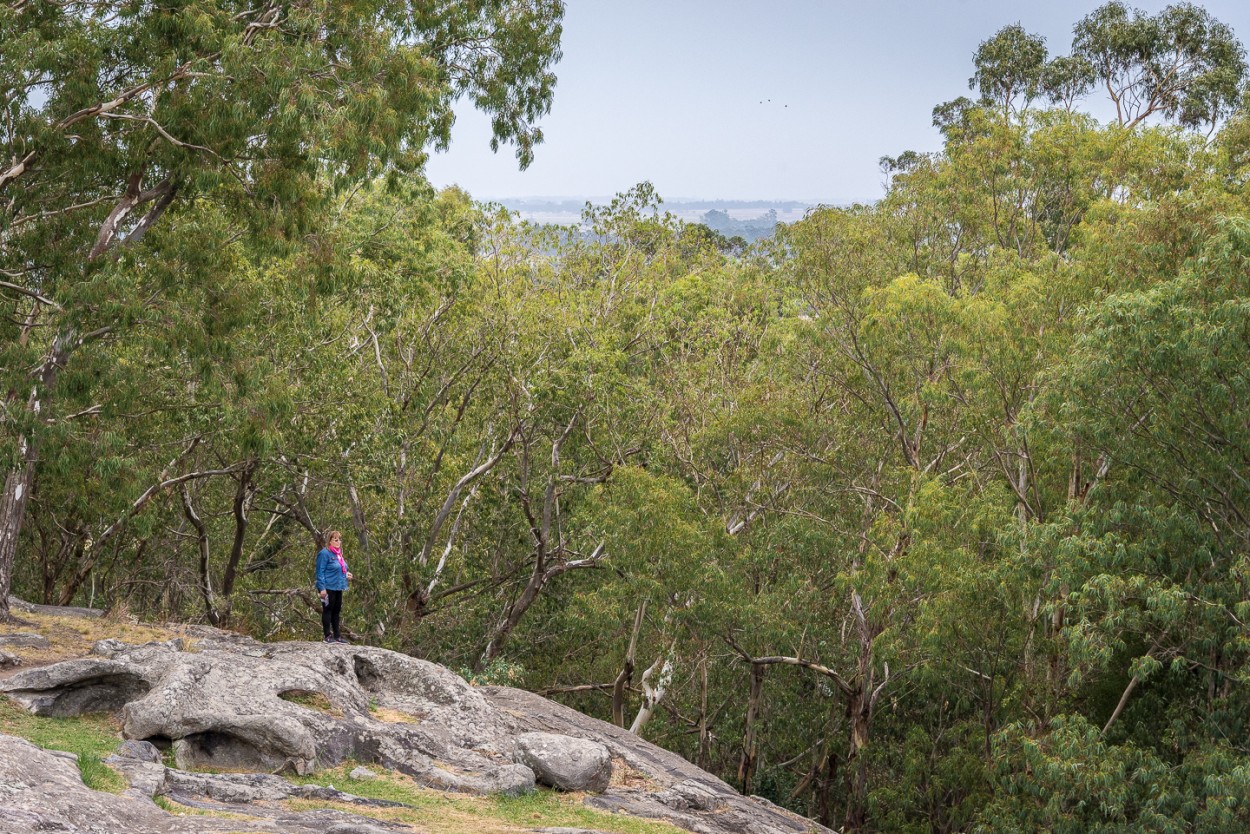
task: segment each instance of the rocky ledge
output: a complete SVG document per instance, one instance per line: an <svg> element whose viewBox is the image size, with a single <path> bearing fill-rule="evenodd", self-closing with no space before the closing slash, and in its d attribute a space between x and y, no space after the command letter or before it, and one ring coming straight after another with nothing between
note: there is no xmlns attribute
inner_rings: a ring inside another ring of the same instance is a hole
<svg viewBox="0 0 1250 834"><path fill-rule="evenodd" d="M0 690L38 715L70 716L88 712L120 711L126 745L110 762L128 778L131 788L122 797L97 793L83 786L73 762L10 737L0 736L0 829L17 833L54 830L339 832L397 830L392 826L341 812L273 813L265 803L288 797L334 798L368 807L370 801L292 784L274 773L308 774L350 759L402 772L431 788L468 793L519 793L541 784L587 793L586 802L594 807L663 820L698 834L794 834L829 830L757 798L743 797L716 777L622 729L517 689L473 687L442 666L386 650L363 646L297 642L268 644L204 628L189 652L182 640L136 646L109 639L96 644L94 655L22 672L0 683ZM254 821L173 818L151 802L162 794L185 804L247 813ZM171 750L177 767L165 767L155 749ZM639 778L612 780L614 766ZM202 769L236 771L216 776L193 772Z"/></svg>

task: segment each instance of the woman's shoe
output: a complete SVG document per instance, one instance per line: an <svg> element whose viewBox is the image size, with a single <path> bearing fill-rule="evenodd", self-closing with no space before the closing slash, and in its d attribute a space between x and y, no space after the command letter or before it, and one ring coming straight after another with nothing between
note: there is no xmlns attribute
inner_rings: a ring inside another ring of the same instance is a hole
<svg viewBox="0 0 1250 834"><path fill-rule="evenodd" d="M327 636L323 638L325 643L333 643L337 642L336 638L331 636Z"/></svg>
<svg viewBox="0 0 1250 834"><path fill-rule="evenodd" d="M334 642L338 643L349 644L350 642L349 640L341 636L334 638Z"/></svg>

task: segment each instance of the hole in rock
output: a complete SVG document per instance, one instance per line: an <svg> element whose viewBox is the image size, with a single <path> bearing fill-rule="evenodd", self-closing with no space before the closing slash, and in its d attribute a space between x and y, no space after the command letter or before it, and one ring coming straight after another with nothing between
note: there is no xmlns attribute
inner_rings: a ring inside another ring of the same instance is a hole
<svg viewBox="0 0 1250 834"><path fill-rule="evenodd" d="M366 658L358 656L354 658L354 672L359 683L366 691L373 692L381 691L382 687L383 677L374 664Z"/></svg>
<svg viewBox="0 0 1250 834"><path fill-rule="evenodd" d="M276 770L285 766L289 760L277 751L266 751L230 733L218 731L207 731L186 736L174 742L175 754L179 768L206 768L236 770Z"/></svg>
<svg viewBox="0 0 1250 834"><path fill-rule="evenodd" d="M172 738L162 735L153 735L142 740L150 743L163 752L169 751L172 747Z"/></svg>
<svg viewBox="0 0 1250 834"><path fill-rule="evenodd" d="M112 674L81 680L57 689L39 692L23 693L34 696L34 712L41 715L61 717L71 717L88 713L116 711L130 701L145 695L150 691L150 684L142 678L132 674Z"/></svg>

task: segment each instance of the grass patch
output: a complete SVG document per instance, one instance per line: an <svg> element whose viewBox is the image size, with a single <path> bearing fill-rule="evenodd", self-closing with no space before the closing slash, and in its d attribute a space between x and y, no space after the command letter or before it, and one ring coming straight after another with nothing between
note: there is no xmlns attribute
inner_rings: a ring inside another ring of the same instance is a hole
<svg viewBox="0 0 1250 834"><path fill-rule="evenodd" d="M615 814L589 808L582 804L583 794L567 794L545 789L514 797L506 796L489 797L486 801L493 805L495 813L501 818L527 830L535 825L594 829L622 834L670 834L684 830L667 823Z"/></svg>
<svg viewBox="0 0 1250 834"><path fill-rule="evenodd" d="M675 834L683 830L666 823L629 817L590 809L581 804L584 795L541 790L517 797L478 797L447 793L420 786L407 776L373 767L377 779L353 780L347 774L359 764L349 763L309 776L291 778L293 782L333 787L356 796L404 803L409 808L369 808L364 813L379 820L410 825L426 830L436 830L443 834L512 834L540 827L568 827L592 829L615 834ZM349 804L315 800L286 800L290 810L336 809L361 814L363 810Z"/></svg>
<svg viewBox="0 0 1250 834"><path fill-rule="evenodd" d="M6 649L21 658L25 665L39 665L88 655L96 641L107 638L115 638L131 644L165 641L181 636L176 627L169 627L133 622L123 617L95 618L62 617L36 613L18 612L19 617L30 624L12 629L18 631L33 631L46 637L52 644L49 648L13 647ZM185 638L188 650L192 650L194 641Z"/></svg>
<svg viewBox="0 0 1250 834"><path fill-rule="evenodd" d="M421 716L402 711L397 709L379 706L370 704L370 713L372 717L378 720L389 723L396 723L419 724L422 720Z"/></svg>
<svg viewBox="0 0 1250 834"><path fill-rule="evenodd" d="M21 737L42 748L71 752L77 755L79 767L84 783L92 789L118 793L127 787L125 779L102 762L103 758L115 751L120 741L119 725L114 715L94 714L71 718L56 718L33 715L6 695L0 698L0 733Z"/></svg>
<svg viewBox="0 0 1250 834"><path fill-rule="evenodd" d="M289 690L279 693L278 698L318 712L336 717L343 717L343 711L331 703L325 695L317 691L298 690Z"/></svg>

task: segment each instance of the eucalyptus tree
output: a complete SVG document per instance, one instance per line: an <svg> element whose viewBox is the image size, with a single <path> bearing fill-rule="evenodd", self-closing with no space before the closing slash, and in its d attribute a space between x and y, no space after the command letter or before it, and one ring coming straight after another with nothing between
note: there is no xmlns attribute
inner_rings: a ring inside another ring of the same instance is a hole
<svg viewBox="0 0 1250 834"><path fill-rule="evenodd" d="M978 46L973 61L976 70L968 85L980 92L984 100L991 102L1006 115L1019 114L1040 94L1047 60L1047 51L1043 37L1027 33L1019 23L1004 28Z"/></svg>
<svg viewBox="0 0 1250 834"><path fill-rule="evenodd" d="M1113 295L1092 311L1063 374L1067 381L1048 408L1079 450L1098 459L1077 499L1037 533L1035 550L1053 565L1049 597L1065 616L1060 636L1067 690L1050 722L1012 724L996 739L998 796L986 811L986 831L1012 831L1024 827L1074 831L1216 831L1243 828L1250 787L1250 757L1236 740L1244 735L1250 711L1245 689L1247 661L1246 588L1248 562L1245 410L1238 406L1247 393L1247 261L1250 239L1243 208L1241 216L1225 217L1181 270L1150 285ZM1092 784L1101 786L1097 801L1084 805Z"/></svg>
<svg viewBox="0 0 1250 834"><path fill-rule="evenodd" d="M1099 7L1075 25L1072 55L1088 63L1112 100L1120 125L1135 126L1156 113L1187 127L1214 126L1233 109L1239 98L1246 69L1244 48L1227 25L1220 22L1199 6L1188 2L1170 5L1153 17L1115 0Z"/></svg>
<svg viewBox="0 0 1250 834"><path fill-rule="evenodd" d="M1246 74L1245 50L1230 28L1201 7L1188 2L1172 5L1153 16L1114 0L1097 8L1075 25L1071 54L1049 58L1043 37L1026 32L1019 24L1008 25L980 44L973 57L975 72L968 85L981 93L981 102L999 111L1005 118L1022 118L1032 101L1041 97L1069 112L1096 86L1101 85L1115 106L1117 124L1134 128L1155 114L1188 128L1213 128L1236 109ZM965 99L946 103L935 110L935 122L948 133L956 123L951 116L962 115L971 103Z"/></svg>
<svg viewBox="0 0 1250 834"><path fill-rule="evenodd" d="M154 320L182 287L205 278L180 234L197 226L197 207L210 204L222 220L196 245L221 248L242 237L279 246L307 230L324 206L319 177L340 185L388 171L405 176L419 171L426 148L447 145L455 101L463 96L492 116L493 143L513 143L524 166L542 135L535 122L551 105L563 7L559 0L497 0L476 4L372 4L184 2L172 7L101 2L37 3L20 0L0 6L0 98L4 161L0 165L2 303L6 311L4 408L5 487L0 496L0 615L7 614L7 589L47 427L71 416L58 407L58 381L79 357L125 335L134 323Z"/></svg>

